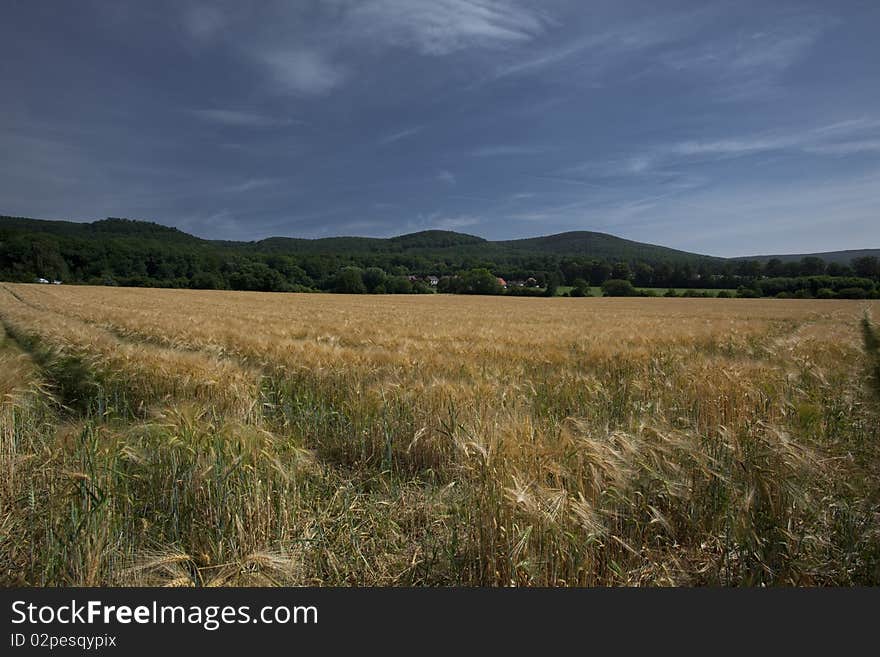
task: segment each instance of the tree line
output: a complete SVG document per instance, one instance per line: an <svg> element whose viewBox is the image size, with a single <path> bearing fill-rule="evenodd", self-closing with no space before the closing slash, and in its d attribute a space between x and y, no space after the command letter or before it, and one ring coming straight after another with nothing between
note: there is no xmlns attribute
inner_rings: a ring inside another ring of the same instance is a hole
<svg viewBox="0 0 880 657"><path fill-rule="evenodd" d="M546 254L503 253L490 259L468 251L459 253L454 246L432 253L373 253L295 254L258 252L253 246L186 239L165 239L142 234L135 237L104 236L88 239L52 234L0 229L0 275L4 280L30 282L40 277L70 283L105 285L302 292L317 291L348 293L447 293L499 294L506 291L497 278L512 281L534 280L532 287L508 286L508 294L552 294L563 287L576 296L593 286L613 295L638 294L641 289L736 290L739 296L869 297L876 294L880 273L880 263L875 256L858 257L848 264L828 263L814 256L791 262L700 258L673 261L613 260L597 257L575 257ZM426 280L430 275L440 279L434 286Z"/></svg>

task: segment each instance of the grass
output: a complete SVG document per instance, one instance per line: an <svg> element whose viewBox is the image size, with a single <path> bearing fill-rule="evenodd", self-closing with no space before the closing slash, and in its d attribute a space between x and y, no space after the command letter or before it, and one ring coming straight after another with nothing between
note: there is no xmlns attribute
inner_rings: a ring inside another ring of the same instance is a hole
<svg viewBox="0 0 880 657"><path fill-rule="evenodd" d="M665 299L550 299L437 296L374 297L15 285L0 288L2 419L0 519L0 577L5 585L773 585L880 584L878 405L872 386L871 323L861 317L875 302Z"/></svg>
<svg viewBox="0 0 880 657"><path fill-rule="evenodd" d="M658 296L662 297L669 289L673 289L679 297L685 292L695 288L639 287L634 287L638 292L649 292L653 291ZM700 293L707 292L714 297L723 290L732 295L736 295L736 290L727 288L719 289L703 289L699 288L695 290ZM591 286L589 292L588 296L599 297L603 296L601 286ZM574 288L571 286L559 286L556 292L556 296L561 296L571 292Z"/></svg>
<svg viewBox="0 0 880 657"><path fill-rule="evenodd" d="M725 291L732 295L736 294L737 290L730 288L713 288L709 289L697 288L685 288L675 287L671 288L665 287L637 287L636 289L640 291L654 291L659 296L663 296L669 289L673 289L678 295L681 295L687 291L694 290L700 293L707 292L713 296L717 296L718 292Z"/></svg>

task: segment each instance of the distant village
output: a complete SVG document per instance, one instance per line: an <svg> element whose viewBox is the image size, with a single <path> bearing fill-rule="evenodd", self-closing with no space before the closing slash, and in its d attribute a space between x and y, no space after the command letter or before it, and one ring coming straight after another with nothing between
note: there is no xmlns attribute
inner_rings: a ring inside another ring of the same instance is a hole
<svg viewBox="0 0 880 657"><path fill-rule="evenodd" d="M498 283L501 287L506 289L511 288L536 288L540 287L538 281L532 277L522 280L515 280L507 281L501 277L496 277ZM438 286L441 279L435 275L421 276L409 275L408 280L412 283L424 283L434 287ZM458 275L443 277L450 279L459 279Z"/></svg>

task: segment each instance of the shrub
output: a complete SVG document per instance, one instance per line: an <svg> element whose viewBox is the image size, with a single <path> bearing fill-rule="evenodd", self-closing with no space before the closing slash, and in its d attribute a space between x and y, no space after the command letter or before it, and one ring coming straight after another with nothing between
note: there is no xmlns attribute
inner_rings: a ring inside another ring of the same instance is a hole
<svg viewBox="0 0 880 657"><path fill-rule="evenodd" d="M731 295L729 291L725 290L721 290L717 293L716 298L731 298L732 295Z"/></svg>
<svg viewBox="0 0 880 657"><path fill-rule="evenodd" d="M362 272L361 268L351 267L347 267L337 274L332 287L333 291L338 293L357 294L363 294L368 291L363 281Z"/></svg>
<svg viewBox="0 0 880 657"><path fill-rule="evenodd" d="M816 294L816 298L821 299L832 299L836 298L836 294L832 289L825 287L818 290Z"/></svg>
<svg viewBox="0 0 880 657"><path fill-rule="evenodd" d="M604 296L614 297L636 296L636 291L631 282L627 280L619 279L609 279L602 284L602 291Z"/></svg>
<svg viewBox="0 0 880 657"><path fill-rule="evenodd" d="M387 279L385 284L387 292L393 294L409 294L413 292L413 286L406 276L395 276Z"/></svg>
<svg viewBox="0 0 880 657"><path fill-rule="evenodd" d="M362 279L365 286L370 293L380 294L385 293L385 286L387 278L385 271L378 267L369 267L362 273ZM381 286L381 292L379 289Z"/></svg>
<svg viewBox="0 0 880 657"><path fill-rule="evenodd" d="M477 294L488 295L501 294L503 289L497 277L490 270L483 268L476 268L460 274L460 285L459 292L466 294Z"/></svg>
<svg viewBox="0 0 880 657"><path fill-rule="evenodd" d="M737 298L758 298L761 296L758 291L744 286L740 286L737 291Z"/></svg>
<svg viewBox="0 0 880 657"><path fill-rule="evenodd" d="M434 294L434 289L430 285L424 282L420 281L416 281L412 286L413 293L418 294Z"/></svg>
<svg viewBox="0 0 880 657"><path fill-rule="evenodd" d="M589 285L586 280L582 278L578 278L573 281L573 288L571 291L571 296L576 297L584 297L590 295L590 289Z"/></svg>
<svg viewBox="0 0 880 657"><path fill-rule="evenodd" d="M507 296L528 297L543 297L547 296L544 289L539 288L530 288L510 287L503 293Z"/></svg>
<svg viewBox="0 0 880 657"><path fill-rule="evenodd" d="M220 275L212 272L198 272L192 277L191 287L195 289L221 289L225 288L225 283Z"/></svg>
<svg viewBox="0 0 880 657"><path fill-rule="evenodd" d="M842 288L837 293L838 298L845 299L863 299L867 298L867 292L865 289L858 287Z"/></svg>
<svg viewBox="0 0 880 657"><path fill-rule="evenodd" d="M675 289L673 288L669 288L664 294L663 296L666 297L672 298L677 297L679 296Z"/></svg>

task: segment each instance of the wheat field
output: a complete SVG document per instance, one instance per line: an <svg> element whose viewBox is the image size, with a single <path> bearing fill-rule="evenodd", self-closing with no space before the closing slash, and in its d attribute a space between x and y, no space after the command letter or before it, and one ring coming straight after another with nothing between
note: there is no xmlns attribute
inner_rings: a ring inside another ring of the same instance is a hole
<svg viewBox="0 0 880 657"><path fill-rule="evenodd" d="M878 302L738 299L654 299L316 295L27 285L0 284L0 384L3 400L0 417L0 583L8 586L422 585L507 586L668 585L843 585L880 583L880 425L859 323L865 313L880 314Z"/></svg>

